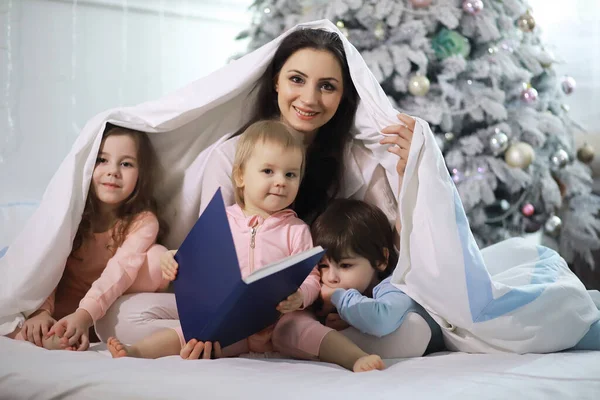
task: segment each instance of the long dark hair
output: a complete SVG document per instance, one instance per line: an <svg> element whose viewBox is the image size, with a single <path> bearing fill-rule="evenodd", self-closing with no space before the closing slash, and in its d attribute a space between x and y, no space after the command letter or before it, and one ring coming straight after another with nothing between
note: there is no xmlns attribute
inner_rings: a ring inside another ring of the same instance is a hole
<svg viewBox="0 0 600 400"><path fill-rule="evenodd" d="M253 90L256 94L255 107L249 122L235 134L241 134L249 125L260 120L278 118L280 114L275 87L276 79L287 59L299 50L308 48L318 50L327 51L337 59L341 67L344 88L339 106L335 114L319 131L307 150L305 174L293 207L299 216L309 224L324 210L329 202L338 194L341 185L345 148L350 139L358 102L358 95L351 78L347 60L342 41L336 33L318 29L300 29L291 33L282 40L271 62Z"/></svg>
<svg viewBox="0 0 600 400"><path fill-rule="evenodd" d="M165 235L168 229L167 225L160 216L157 202L153 194L158 165L156 153L146 133L130 129L107 124L102 140L102 145L108 137L122 135L131 137L137 145L137 160L139 173L136 187L130 196L118 208L116 212L117 221L112 234L111 251L115 252L122 245L136 217L143 212L151 212L156 216L159 222L159 228L158 241ZM81 221L74 239L71 254L75 253L82 245L85 239L93 236L95 218L99 209L99 201L91 184L84 208Z"/></svg>
<svg viewBox="0 0 600 400"><path fill-rule="evenodd" d="M377 275L380 282L392 273L398 263L398 255L394 248L394 237L393 230L385 214L377 207L360 200L344 199L337 199L332 201L325 211L316 219L311 228L314 244L325 248L327 257L336 262L347 256L347 252L351 251L357 256L366 258L373 268L377 269ZM381 271L375 267L385 263L387 267ZM387 258L384 249L388 251Z"/></svg>

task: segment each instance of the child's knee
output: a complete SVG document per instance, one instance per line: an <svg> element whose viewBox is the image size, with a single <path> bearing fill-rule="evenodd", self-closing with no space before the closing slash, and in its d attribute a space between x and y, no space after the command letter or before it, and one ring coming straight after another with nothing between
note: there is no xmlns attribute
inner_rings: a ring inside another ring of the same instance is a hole
<svg viewBox="0 0 600 400"><path fill-rule="evenodd" d="M306 311L298 311L285 314L278 321L274 328L272 336L272 341L274 349L284 354L298 358L307 359L312 359L318 356L319 352L319 348L323 338L331 329L324 326L315 319L313 315Z"/></svg>

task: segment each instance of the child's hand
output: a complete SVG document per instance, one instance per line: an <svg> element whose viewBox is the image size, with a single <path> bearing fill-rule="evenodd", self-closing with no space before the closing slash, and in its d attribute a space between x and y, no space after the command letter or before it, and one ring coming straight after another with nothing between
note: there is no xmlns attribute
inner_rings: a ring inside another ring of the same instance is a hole
<svg viewBox="0 0 600 400"><path fill-rule="evenodd" d="M177 252L177 250L169 250L161 255L160 261L160 265L162 273L162 277L167 280L172 281L176 278L178 267L178 263L175 261L174 256Z"/></svg>
<svg viewBox="0 0 600 400"><path fill-rule="evenodd" d="M331 298L336 289L323 284L321 288L320 296L323 301L323 306L319 313L320 316L325 316L336 311L335 306L331 303Z"/></svg>
<svg viewBox="0 0 600 400"><path fill-rule="evenodd" d="M301 309L304 303L304 297L301 290L299 289L285 300L279 303L277 310L283 314L287 313Z"/></svg>
<svg viewBox="0 0 600 400"><path fill-rule="evenodd" d="M92 318L88 312L82 309L78 309L73 313L63 318L54 324L46 336L46 339L56 334L61 340L61 344L64 348L74 346L79 343L77 350L82 351L86 350L89 346L89 340L88 333L89 329L93 324Z"/></svg>
<svg viewBox="0 0 600 400"><path fill-rule="evenodd" d="M325 322L325 326L329 327L335 330L340 331L348 328L350 325L340 317L338 313L329 313L326 318Z"/></svg>
<svg viewBox="0 0 600 400"><path fill-rule="evenodd" d="M219 342L201 342L196 339L192 339L180 350L180 357L184 359L190 360L205 359L216 359L222 357L222 350Z"/></svg>
<svg viewBox="0 0 600 400"><path fill-rule="evenodd" d="M56 323L56 321L47 310L39 310L34 313L24 322L21 333L25 339L39 347L43 347L42 340L48 333L50 328Z"/></svg>

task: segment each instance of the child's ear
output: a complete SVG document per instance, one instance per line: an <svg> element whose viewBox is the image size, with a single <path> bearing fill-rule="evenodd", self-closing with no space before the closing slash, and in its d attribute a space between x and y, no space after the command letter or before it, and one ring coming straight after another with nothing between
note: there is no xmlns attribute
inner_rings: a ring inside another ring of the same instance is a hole
<svg viewBox="0 0 600 400"><path fill-rule="evenodd" d="M234 166L232 173L236 186L236 187L240 188L243 188L244 186L242 173L240 167L236 165L237 166Z"/></svg>
<svg viewBox="0 0 600 400"><path fill-rule="evenodd" d="M377 266L377 268L379 271L383 271L387 268L389 260L389 249L384 247L382 251L385 259L385 262L384 262Z"/></svg>

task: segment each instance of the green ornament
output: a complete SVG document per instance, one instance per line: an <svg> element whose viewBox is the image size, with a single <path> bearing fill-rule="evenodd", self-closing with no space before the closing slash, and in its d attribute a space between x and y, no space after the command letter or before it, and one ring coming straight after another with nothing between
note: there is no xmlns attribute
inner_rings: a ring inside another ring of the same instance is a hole
<svg viewBox="0 0 600 400"><path fill-rule="evenodd" d="M432 40L432 47L436 55L441 60L453 55L461 55L466 58L469 54L471 49L468 39L463 36L458 32L443 28L438 33Z"/></svg>

